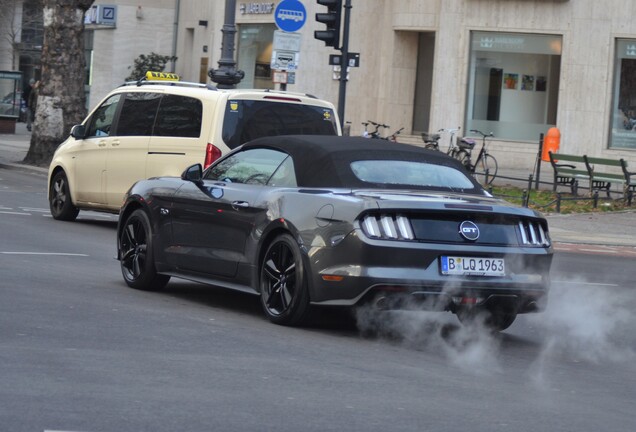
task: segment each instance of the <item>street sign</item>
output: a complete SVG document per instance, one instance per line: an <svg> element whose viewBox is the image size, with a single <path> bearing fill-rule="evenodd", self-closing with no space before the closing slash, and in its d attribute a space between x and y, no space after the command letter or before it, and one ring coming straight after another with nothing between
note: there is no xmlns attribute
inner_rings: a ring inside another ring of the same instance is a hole
<svg viewBox="0 0 636 432"><path fill-rule="evenodd" d="M273 50L283 50L296 52L300 52L301 44L301 33L290 33L279 30L275 30L273 40Z"/></svg>
<svg viewBox="0 0 636 432"><path fill-rule="evenodd" d="M348 52L348 67L359 67L360 54L356 53ZM342 66L342 55L336 55L329 55L329 65Z"/></svg>
<svg viewBox="0 0 636 432"><path fill-rule="evenodd" d="M272 81L275 83L283 84L287 84L288 82L288 73L285 71L273 71L272 76Z"/></svg>
<svg viewBox="0 0 636 432"><path fill-rule="evenodd" d="M272 70L294 71L297 70L299 61L299 53L297 52L285 50L276 50L272 51L271 66L270 64Z"/></svg>
<svg viewBox="0 0 636 432"><path fill-rule="evenodd" d="M285 32L296 32L302 28L306 21L306 10L303 4L298 0L282 0L275 9L275 22L279 29Z"/></svg>

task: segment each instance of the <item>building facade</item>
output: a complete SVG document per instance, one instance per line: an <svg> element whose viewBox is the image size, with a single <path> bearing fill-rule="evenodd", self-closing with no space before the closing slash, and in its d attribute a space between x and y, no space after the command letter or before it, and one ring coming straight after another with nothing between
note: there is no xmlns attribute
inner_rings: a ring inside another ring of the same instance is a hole
<svg viewBox="0 0 636 432"><path fill-rule="evenodd" d="M462 136L472 129L495 133L489 148L503 166L531 170L535 163L540 135L555 125L561 132L561 152L627 159L631 166L636 166L636 20L631 19L636 10L636 0L360 0L352 0L349 51L360 54L359 66L349 69L344 120L354 135L363 133L362 123L370 120L391 125L390 131L404 128L399 141L421 144L421 133L460 127ZM95 105L108 91L125 81L135 57L152 52L179 57L168 69L181 75L184 80L209 83L208 70L216 67L220 57L226 0L113 0L103 4L97 0L92 13L87 14L87 51L89 108ZM236 38L235 58L245 77L238 87L279 88L276 59L272 61L276 31L276 8L283 0L249 2L235 0ZM313 37L314 31L325 29L313 16L327 9L313 0L300 0L305 10L305 23L298 31L298 53L289 58L295 69L288 76L287 90L311 94L337 103L339 90L338 72L329 63L329 55L339 53ZM99 11L116 6L116 23L99 20Z"/></svg>
<svg viewBox="0 0 636 432"><path fill-rule="evenodd" d="M535 164L540 134L555 126L561 130L561 152L626 159L636 167L636 57L636 22L631 18L636 9L636 0L400 0L352 0L349 51L360 53L360 66L349 71L344 121L350 122L352 135L363 133L362 121L372 120L391 125L391 130L405 127L401 141L421 143L420 132L461 126L462 131L477 129L495 134L489 149L504 166L531 169ZM203 57L214 68L220 55L224 1L181 0L176 72L189 79L198 80ZM247 74L240 86L267 88L276 87L272 82L271 58L277 2L245 2L236 0L237 43L236 56L238 67ZM306 23L298 32L301 36L299 59L293 84L287 84L287 90L313 94L337 103L339 86L334 68L328 64L328 55L339 53L313 38L313 32L325 26L315 22L314 14L326 9L313 1L304 0Z"/></svg>
<svg viewBox="0 0 636 432"><path fill-rule="evenodd" d="M122 84L131 73L134 61L138 56L154 53L165 56L176 56L176 41L175 36L177 28L178 10L175 0L109 0L106 4L97 0L85 16L85 41L87 72L87 102L89 109L94 106L114 88Z"/></svg>

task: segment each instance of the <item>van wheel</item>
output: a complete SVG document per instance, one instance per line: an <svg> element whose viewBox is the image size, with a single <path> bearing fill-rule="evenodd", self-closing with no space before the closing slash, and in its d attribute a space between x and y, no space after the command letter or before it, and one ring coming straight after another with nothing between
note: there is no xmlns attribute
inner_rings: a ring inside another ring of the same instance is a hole
<svg viewBox="0 0 636 432"><path fill-rule="evenodd" d="M72 204L69 186L67 177L63 171L60 171L55 174L50 184L49 197L50 212L53 218L57 220L70 221L75 220L80 210Z"/></svg>

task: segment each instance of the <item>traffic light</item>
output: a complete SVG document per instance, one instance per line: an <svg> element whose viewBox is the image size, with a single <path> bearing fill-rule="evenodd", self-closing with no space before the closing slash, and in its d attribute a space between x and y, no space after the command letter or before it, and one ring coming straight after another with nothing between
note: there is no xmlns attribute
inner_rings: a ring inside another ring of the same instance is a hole
<svg viewBox="0 0 636 432"><path fill-rule="evenodd" d="M330 46L339 49L340 29L342 6L342 0L316 0L319 5L327 6L328 10L327 13L316 13L315 16L317 22L327 25L326 30L315 31L314 36L316 39L324 41L326 46Z"/></svg>

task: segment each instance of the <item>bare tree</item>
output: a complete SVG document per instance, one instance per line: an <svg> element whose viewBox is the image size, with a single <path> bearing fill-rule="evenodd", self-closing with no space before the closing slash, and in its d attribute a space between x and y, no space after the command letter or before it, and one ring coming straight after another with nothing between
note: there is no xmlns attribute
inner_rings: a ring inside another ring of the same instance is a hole
<svg viewBox="0 0 636 432"><path fill-rule="evenodd" d="M11 59L11 70L17 70L16 63L18 56L18 47L21 25L20 21L22 5L22 0L0 0L0 28L2 28L0 36L3 40L8 55Z"/></svg>
<svg viewBox="0 0 636 432"><path fill-rule="evenodd" d="M24 161L31 164L45 165L49 163L56 148L68 135L72 126L82 121L86 114L84 86L85 82L84 32L84 15L95 0L43 0L44 30L44 39L41 59L42 69L34 126L30 144L30 148Z"/></svg>

